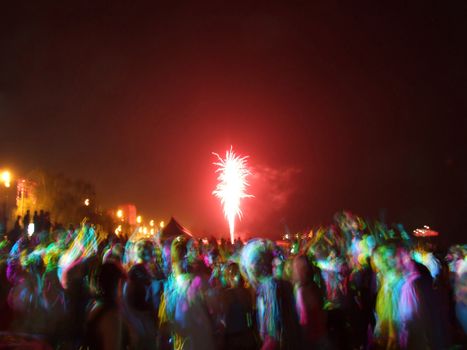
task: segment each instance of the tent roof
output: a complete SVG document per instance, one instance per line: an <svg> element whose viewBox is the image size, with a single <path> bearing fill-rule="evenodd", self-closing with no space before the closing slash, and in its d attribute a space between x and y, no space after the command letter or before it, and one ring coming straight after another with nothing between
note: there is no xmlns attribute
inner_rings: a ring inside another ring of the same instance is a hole
<svg viewBox="0 0 467 350"><path fill-rule="evenodd" d="M162 239L160 240L165 240L176 237L182 235L190 237L193 237L192 233L187 229L180 224L174 217L171 217L171 218L168 224L162 229L160 238Z"/></svg>

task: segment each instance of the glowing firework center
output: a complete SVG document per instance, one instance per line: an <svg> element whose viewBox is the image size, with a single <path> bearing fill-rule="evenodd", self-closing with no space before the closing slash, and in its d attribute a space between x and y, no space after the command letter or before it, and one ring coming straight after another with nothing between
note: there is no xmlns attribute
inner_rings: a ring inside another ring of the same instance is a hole
<svg viewBox="0 0 467 350"><path fill-rule="evenodd" d="M217 153L213 153L219 160L213 164L217 166L216 173L218 173L218 183L216 188L213 192L213 195L220 199L224 213L229 225L231 243L234 244L235 218L238 216L241 220L242 213L240 206L241 199L253 196L246 193L246 190L249 185L246 178L252 173L248 169L246 159L247 161L248 156L241 157L236 155L233 151L231 146L231 149L226 151L225 158L221 158Z"/></svg>

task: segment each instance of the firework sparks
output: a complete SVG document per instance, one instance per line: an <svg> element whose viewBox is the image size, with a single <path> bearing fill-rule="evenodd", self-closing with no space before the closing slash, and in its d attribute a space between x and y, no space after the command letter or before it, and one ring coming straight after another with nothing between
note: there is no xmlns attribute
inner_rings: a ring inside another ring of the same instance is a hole
<svg viewBox="0 0 467 350"><path fill-rule="evenodd" d="M247 166L247 160L248 156L241 157L235 154L232 149L226 151L225 158L221 158L217 153L213 153L219 160L213 164L217 166L216 173L218 173L218 178L219 182L216 188L213 192L213 195L220 199L223 208L224 214L229 224L230 236L232 244L234 243L235 221L235 217L241 218L242 214L240 206L241 199L253 196L246 192L248 186L247 177L251 174Z"/></svg>

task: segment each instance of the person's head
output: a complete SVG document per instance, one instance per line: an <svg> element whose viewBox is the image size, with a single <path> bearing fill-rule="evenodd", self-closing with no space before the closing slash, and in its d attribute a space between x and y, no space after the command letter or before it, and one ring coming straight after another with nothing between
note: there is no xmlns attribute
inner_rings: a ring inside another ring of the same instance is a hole
<svg viewBox="0 0 467 350"><path fill-rule="evenodd" d="M219 251L217 245L215 246L211 246L207 251L205 255L205 260L208 266L213 267L217 262L219 258Z"/></svg>
<svg viewBox="0 0 467 350"><path fill-rule="evenodd" d="M256 264L254 269L258 277L268 277L272 275L273 271L273 261L274 257L272 252L270 251L264 251L259 256Z"/></svg>
<svg viewBox="0 0 467 350"><path fill-rule="evenodd" d="M187 272L187 265L186 261L187 251L187 239L183 236L177 236L173 241L171 245L171 253L172 271L176 274L181 274Z"/></svg>
<svg viewBox="0 0 467 350"><path fill-rule="evenodd" d="M243 286L243 281L238 264L231 262L225 267L224 273L225 281L228 287L233 288L239 287Z"/></svg>
<svg viewBox="0 0 467 350"><path fill-rule="evenodd" d="M100 295L103 299L112 300L114 301L118 299L120 293L121 287L121 283L125 277L124 273L121 267L116 264L112 262L107 262L102 264L99 270L97 278L97 283Z"/></svg>
<svg viewBox="0 0 467 350"><path fill-rule="evenodd" d="M282 279L284 274L284 270L285 260L281 257L276 256L276 257L273 258L272 266L273 264L273 272L274 276L278 279Z"/></svg>
<svg viewBox="0 0 467 350"><path fill-rule="evenodd" d="M394 259L395 258L396 250L395 246L391 244L386 244L380 246L376 248L372 257L372 261L375 271L380 272L383 274L394 271L396 266Z"/></svg>
<svg viewBox="0 0 467 350"><path fill-rule="evenodd" d="M305 285L312 280L312 269L307 259L304 255L299 255L294 258L293 263L293 272L292 274L294 283L300 285Z"/></svg>
<svg viewBox="0 0 467 350"><path fill-rule="evenodd" d="M213 277L212 276L212 269L207 266L206 265L203 260L198 257L194 259L190 259L186 261L186 271L194 275L202 278L203 279L208 280Z"/></svg>
<svg viewBox="0 0 467 350"><path fill-rule="evenodd" d="M129 305L135 309L143 311L147 311L151 309L151 302L147 292L147 291L151 284L151 278L150 274L146 268L143 264L136 264L129 270L128 275L128 279L126 293L126 299Z"/></svg>
<svg viewBox="0 0 467 350"><path fill-rule="evenodd" d="M42 275L45 270L45 266L40 254L36 253L36 251L24 256L23 263L23 268L30 273L34 275L35 274Z"/></svg>
<svg viewBox="0 0 467 350"><path fill-rule="evenodd" d="M200 252L199 254L199 248L197 240L193 239L189 239L187 243L187 258L190 262L190 263L198 259L199 259Z"/></svg>
<svg viewBox="0 0 467 350"><path fill-rule="evenodd" d="M135 249L136 249L136 258L138 263L149 263L153 260L154 256L154 247L152 243L147 240L137 241Z"/></svg>
<svg viewBox="0 0 467 350"><path fill-rule="evenodd" d="M123 255L123 248L121 243L118 242L114 244L112 248L112 252L121 259L121 258Z"/></svg>
<svg viewBox="0 0 467 350"><path fill-rule="evenodd" d="M162 264L163 273L167 276L171 273L172 268L171 253L171 242L169 241L165 241L167 242L164 242L161 248L161 252Z"/></svg>
<svg viewBox="0 0 467 350"><path fill-rule="evenodd" d="M288 281L292 281L293 277L293 259L289 258L285 260L284 260L283 264L282 273L282 279Z"/></svg>
<svg viewBox="0 0 467 350"><path fill-rule="evenodd" d="M103 262L109 262L111 261L121 265L122 261L122 258L123 254L121 245L118 243L119 244L112 245L106 250L103 256Z"/></svg>
<svg viewBox="0 0 467 350"><path fill-rule="evenodd" d="M415 269L414 264L411 257L409 252L406 248L402 247L398 247L396 251L396 266L399 272L406 273L411 272Z"/></svg>
<svg viewBox="0 0 467 350"><path fill-rule="evenodd" d="M248 278L250 285L256 285L261 282L262 279L272 277L273 269L273 244L271 241L262 239L255 239L248 242L243 248L241 254L241 267L243 272Z"/></svg>

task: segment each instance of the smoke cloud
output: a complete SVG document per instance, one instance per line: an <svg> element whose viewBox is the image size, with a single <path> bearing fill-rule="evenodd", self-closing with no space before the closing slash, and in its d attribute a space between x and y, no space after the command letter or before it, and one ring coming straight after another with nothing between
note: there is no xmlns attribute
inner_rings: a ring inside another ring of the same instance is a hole
<svg viewBox="0 0 467 350"><path fill-rule="evenodd" d="M245 199L243 203L243 211L245 215L241 223L241 228L248 232L261 233L268 233L263 231L265 230L277 232L282 230L285 222L284 214L287 210L287 207L293 198L294 193L298 190L298 183L297 179L302 170L295 167L280 168L263 165L256 165L251 168L252 173L249 178L250 187L248 193L252 194L254 198Z"/></svg>

